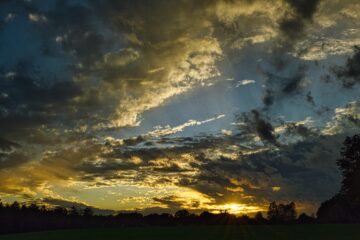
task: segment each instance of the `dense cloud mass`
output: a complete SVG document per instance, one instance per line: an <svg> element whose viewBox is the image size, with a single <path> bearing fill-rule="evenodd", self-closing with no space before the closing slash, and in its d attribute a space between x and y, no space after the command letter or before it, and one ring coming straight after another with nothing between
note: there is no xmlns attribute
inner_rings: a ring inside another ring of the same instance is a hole
<svg viewBox="0 0 360 240"><path fill-rule="evenodd" d="M302 211L313 212L320 202L332 195L339 186L339 175L335 165L341 143L346 136L360 130L359 87L360 30L358 26L360 5L357 0L276 0L245 0L223 1L219 0L99 1L70 1L50 0L46 1L0 1L0 183L0 198L4 200L34 201L55 206L92 206L98 213L109 213L114 210L136 210L148 213L152 212L173 211L184 208L197 212L204 210L214 211L227 210L228 204L237 204L241 210L236 214L262 211L269 201L297 201Z"/></svg>
<svg viewBox="0 0 360 240"><path fill-rule="evenodd" d="M337 77L342 80L343 86L346 88L351 88L356 84L360 82L360 47L358 46L354 46L354 52L353 56L349 57L346 61L345 65L340 67L336 67L334 70Z"/></svg>
<svg viewBox="0 0 360 240"><path fill-rule="evenodd" d="M311 23L314 14L315 14L320 1L321 0L286 0L285 2L291 7L285 15L284 18L280 20L279 27L280 30L284 35L287 41L293 41L299 38L304 34L305 28L307 24Z"/></svg>

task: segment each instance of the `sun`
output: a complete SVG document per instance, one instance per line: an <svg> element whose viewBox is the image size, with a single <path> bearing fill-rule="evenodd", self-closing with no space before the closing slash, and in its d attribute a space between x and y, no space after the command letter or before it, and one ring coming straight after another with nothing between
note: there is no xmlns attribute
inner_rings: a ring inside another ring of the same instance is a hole
<svg viewBox="0 0 360 240"><path fill-rule="evenodd" d="M223 205L224 209L224 210L228 211L228 212L233 214L237 214L241 213L244 208L245 207L241 204L235 203L231 203Z"/></svg>
<svg viewBox="0 0 360 240"><path fill-rule="evenodd" d="M218 211L225 211L231 214L235 214L236 215L253 213L264 210L261 207L257 206L250 205L238 203L228 203L219 206Z"/></svg>

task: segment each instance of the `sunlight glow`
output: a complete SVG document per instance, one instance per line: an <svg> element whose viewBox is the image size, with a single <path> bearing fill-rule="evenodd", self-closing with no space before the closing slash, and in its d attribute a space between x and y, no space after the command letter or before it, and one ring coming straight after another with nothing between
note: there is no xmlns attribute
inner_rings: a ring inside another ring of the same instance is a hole
<svg viewBox="0 0 360 240"><path fill-rule="evenodd" d="M226 203L228 204L220 205L217 211L213 211L216 212L228 212L228 213L237 215L244 214L249 214L265 210L259 206L254 206L245 204L235 203Z"/></svg>

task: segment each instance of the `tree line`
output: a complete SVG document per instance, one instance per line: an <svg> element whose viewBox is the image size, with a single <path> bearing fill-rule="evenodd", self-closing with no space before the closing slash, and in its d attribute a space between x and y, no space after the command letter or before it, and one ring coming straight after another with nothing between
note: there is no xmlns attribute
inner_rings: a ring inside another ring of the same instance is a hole
<svg viewBox="0 0 360 240"><path fill-rule="evenodd" d="M225 225L248 224L281 224L310 223L314 222L315 218L302 214L297 218L295 203L284 204L270 203L266 219L260 211L253 218L246 215L238 216L224 211L217 214L205 211L200 214L194 214L184 209L178 211L174 214L165 213L161 214L150 214L145 216L140 213L136 212L119 213L115 215L94 215L91 208L78 209L73 206L69 209L61 207L49 208L43 206L39 206L34 203L30 205L20 204L17 202L10 204L4 204L0 202L0 233L54 230L58 229L93 228L131 227L138 226L166 226L189 225Z"/></svg>
<svg viewBox="0 0 360 240"><path fill-rule="evenodd" d="M91 208L78 209L74 207L68 209L62 207L48 208L44 206L39 206L34 203L29 205L16 203L8 204L3 204L0 200L0 233L52 230L59 229L86 228L129 227L136 226L166 226L189 225L256 224L302 224L325 223L360 223L360 135L346 138L341 149L341 158L337 160L337 164L343 176L342 184L340 192L330 199L322 203L317 213L317 217L309 216L304 213L297 215L295 202L291 202L287 204L272 202L269 206L266 217L259 211L253 218L246 215L237 216L224 211L220 213L216 214L205 211L200 214L194 214L184 209L178 211L174 214L162 213L164 214L150 214L145 216L136 212L121 213L106 216L100 215L94 215Z"/></svg>

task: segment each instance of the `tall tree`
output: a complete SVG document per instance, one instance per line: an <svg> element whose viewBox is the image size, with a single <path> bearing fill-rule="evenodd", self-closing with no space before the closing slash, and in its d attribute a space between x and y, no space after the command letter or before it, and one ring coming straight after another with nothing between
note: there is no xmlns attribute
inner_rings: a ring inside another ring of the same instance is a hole
<svg viewBox="0 0 360 240"><path fill-rule="evenodd" d="M279 210L277 205L275 201L273 202L271 202L268 209L267 216L268 214L268 219L272 221L274 221L278 220L279 214Z"/></svg>
<svg viewBox="0 0 360 240"><path fill-rule="evenodd" d="M352 137L347 137L345 140L341 149L341 158L337 160L337 164L342 172L343 177L342 184L342 193L347 195L352 198L353 202L360 202L360 135L355 135Z"/></svg>
<svg viewBox="0 0 360 240"><path fill-rule="evenodd" d="M295 220L296 218L297 213L296 212L296 206L294 202L290 202L289 204L278 204L277 206L276 202L271 202L268 209L268 218L271 222L275 223L284 222L291 222Z"/></svg>

